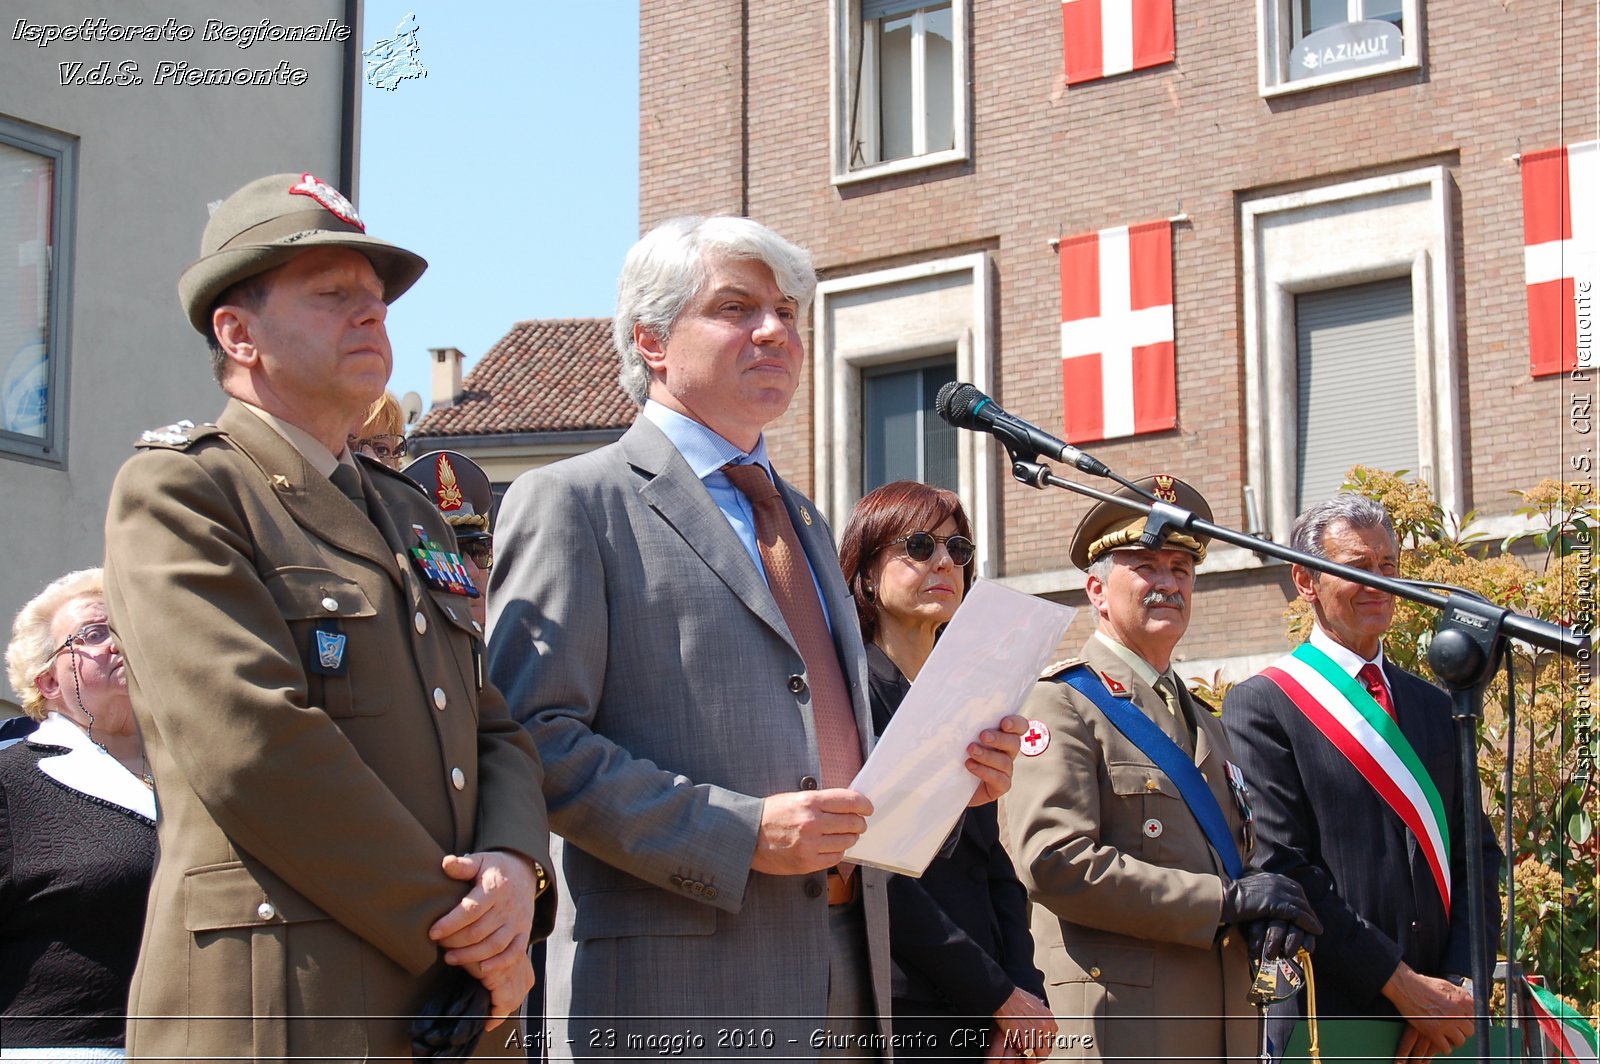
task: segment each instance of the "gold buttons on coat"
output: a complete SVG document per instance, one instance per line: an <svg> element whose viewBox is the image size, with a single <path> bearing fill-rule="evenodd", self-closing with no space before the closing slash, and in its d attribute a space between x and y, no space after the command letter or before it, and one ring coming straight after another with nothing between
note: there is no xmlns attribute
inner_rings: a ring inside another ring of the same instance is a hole
<svg viewBox="0 0 1600 1064"><path fill-rule="evenodd" d="M416 632L420 635L425 634L428 626L426 617L422 611L416 611L414 618L414 625Z"/></svg>
<svg viewBox="0 0 1600 1064"><path fill-rule="evenodd" d="M268 921L274 919L277 914L275 907L269 902L264 901L258 906L257 913L260 919L264 921Z"/></svg>
<svg viewBox="0 0 1600 1064"><path fill-rule="evenodd" d="M1155 792L1160 790L1160 785L1155 779L1146 779L1145 789L1149 792Z"/></svg>
<svg viewBox="0 0 1600 1064"><path fill-rule="evenodd" d="M432 698L436 709L443 711L447 705L447 698L446 694L442 688L436 687L432 693Z"/></svg>
<svg viewBox="0 0 1600 1064"><path fill-rule="evenodd" d="M1098 979L1101 975L1101 970L1098 966L1094 966L1089 969L1089 974L1091 978Z"/></svg>
<svg viewBox="0 0 1600 1064"><path fill-rule="evenodd" d="M458 767L451 770L451 781L454 787L459 791L465 789L466 783L466 778L462 769Z"/></svg>

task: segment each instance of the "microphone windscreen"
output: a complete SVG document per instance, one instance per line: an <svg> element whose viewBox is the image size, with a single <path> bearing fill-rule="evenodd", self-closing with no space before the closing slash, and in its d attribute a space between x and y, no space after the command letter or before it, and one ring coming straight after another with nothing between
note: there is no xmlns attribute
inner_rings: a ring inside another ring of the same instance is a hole
<svg viewBox="0 0 1600 1064"><path fill-rule="evenodd" d="M942 386L936 397L935 410L943 420L957 427L970 428L972 424L970 419L974 408L983 397L982 393L971 384L963 382L951 381Z"/></svg>

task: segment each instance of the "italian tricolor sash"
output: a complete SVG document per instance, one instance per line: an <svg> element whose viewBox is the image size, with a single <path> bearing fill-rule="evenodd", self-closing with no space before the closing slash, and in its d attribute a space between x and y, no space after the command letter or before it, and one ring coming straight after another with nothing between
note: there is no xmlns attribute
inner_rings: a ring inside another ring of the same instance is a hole
<svg viewBox="0 0 1600 1064"><path fill-rule="evenodd" d="M1434 782L1394 720L1373 698L1363 685L1310 643L1305 643L1261 673L1278 686L1317 729L1334 744L1400 818L1419 843L1431 869L1447 913L1451 900L1450 841L1443 803Z"/></svg>
<svg viewBox="0 0 1600 1064"><path fill-rule="evenodd" d="M1575 1064L1595 1064L1597 1057L1597 1034L1582 1015L1544 987L1533 982L1529 976L1528 985L1533 1001L1533 1012L1547 1039L1556 1049L1559 1055L1550 1059Z"/></svg>

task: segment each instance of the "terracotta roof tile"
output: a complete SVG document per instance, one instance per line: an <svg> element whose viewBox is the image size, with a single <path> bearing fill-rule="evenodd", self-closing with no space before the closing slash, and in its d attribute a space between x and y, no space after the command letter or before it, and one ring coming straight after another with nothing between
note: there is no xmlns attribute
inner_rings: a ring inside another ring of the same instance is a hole
<svg viewBox="0 0 1600 1064"><path fill-rule="evenodd" d="M455 436L625 428L636 418L637 408L617 384L617 356L611 342L609 317L522 321L492 347L463 380L463 397L452 407L428 412L414 429L413 436Z"/></svg>

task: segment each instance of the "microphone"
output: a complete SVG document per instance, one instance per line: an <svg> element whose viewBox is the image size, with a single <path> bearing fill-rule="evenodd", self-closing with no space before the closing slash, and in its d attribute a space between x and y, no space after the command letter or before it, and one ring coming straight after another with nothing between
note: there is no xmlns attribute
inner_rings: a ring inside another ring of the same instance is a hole
<svg viewBox="0 0 1600 1064"><path fill-rule="evenodd" d="M1047 433L1028 422L1007 413L989 397L969 383L952 381L944 385L937 394L935 408L940 417L953 426L988 433L1001 441L1010 450L1031 455L1042 455L1070 464L1086 474L1115 479L1110 469L1098 459Z"/></svg>

